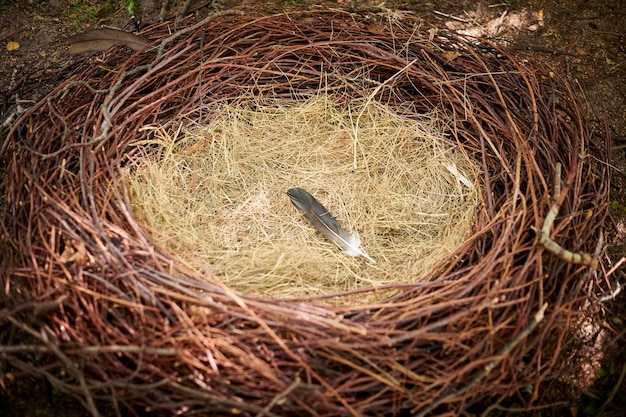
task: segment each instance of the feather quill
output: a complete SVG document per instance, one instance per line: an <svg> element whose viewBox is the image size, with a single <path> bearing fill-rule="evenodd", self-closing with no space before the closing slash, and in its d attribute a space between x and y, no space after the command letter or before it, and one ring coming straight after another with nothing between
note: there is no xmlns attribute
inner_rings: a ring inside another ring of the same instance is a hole
<svg viewBox="0 0 626 417"><path fill-rule="evenodd" d="M288 190L287 193L293 204L304 214L305 218L311 222L316 229L337 246L351 256L362 256L373 263L377 262L360 248L361 240L358 233L351 233L342 228L339 223L328 211L324 206L315 199L312 195L302 188L296 187Z"/></svg>
<svg viewBox="0 0 626 417"><path fill-rule="evenodd" d="M91 29L68 38L70 45L69 54L73 55L88 52L99 52L107 50L115 45L126 45L135 51L139 51L151 43L149 39L132 33L110 28L98 28Z"/></svg>

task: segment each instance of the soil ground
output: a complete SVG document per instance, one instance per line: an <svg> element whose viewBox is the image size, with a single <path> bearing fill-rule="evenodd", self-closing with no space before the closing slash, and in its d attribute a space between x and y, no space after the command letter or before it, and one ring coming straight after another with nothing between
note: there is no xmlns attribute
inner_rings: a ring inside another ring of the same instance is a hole
<svg viewBox="0 0 626 417"><path fill-rule="evenodd" d="M615 263L626 254L626 0L522 0L486 1L466 0L396 1L322 0L271 0L259 6L266 10L281 10L318 5L337 8L363 8L381 6L412 11L439 25L499 39L512 47L534 50L587 89L592 104L599 114L607 118L612 137L611 217L606 226L609 258ZM130 25L129 3L135 3L134 12L143 25L159 21L164 0L0 0L0 123L5 125L0 129L3 135L16 112L31 105L57 83L59 70L74 59L68 56L66 38L86 28L104 24L116 27ZM626 384L623 379L626 368L626 291L617 294L616 290L626 283L626 273L623 267L611 276L611 288L605 288L607 299L587 335L581 335L578 357L572 359L572 366L577 368L576 377L549 384L542 403L535 411L494 406L488 415L595 416L622 416L626 406ZM78 401L56 390L45 380L10 378L0 358L0 416L82 416L88 414ZM216 10L223 10L245 2L240 0L217 0L213 5L203 1L191 1L190 12L203 15ZM41 74L37 87L28 97L20 95L19 81L36 73ZM163 16L174 19L182 9L184 1L171 1ZM113 413L103 409L104 416Z"/></svg>

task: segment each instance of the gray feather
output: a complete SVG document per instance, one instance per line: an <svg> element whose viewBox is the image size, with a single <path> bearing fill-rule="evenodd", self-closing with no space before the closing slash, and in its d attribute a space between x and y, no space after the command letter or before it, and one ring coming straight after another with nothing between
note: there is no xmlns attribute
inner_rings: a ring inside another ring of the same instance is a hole
<svg viewBox="0 0 626 417"><path fill-rule="evenodd" d="M302 188L295 187L288 190L287 194L290 198L293 204L304 214L305 218L311 222L316 229L320 232L328 239L351 256L363 256L371 262L376 263L371 257L360 248L361 240L357 233L351 233L343 229L338 222L328 211L324 206L315 199L312 195Z"/></svg>

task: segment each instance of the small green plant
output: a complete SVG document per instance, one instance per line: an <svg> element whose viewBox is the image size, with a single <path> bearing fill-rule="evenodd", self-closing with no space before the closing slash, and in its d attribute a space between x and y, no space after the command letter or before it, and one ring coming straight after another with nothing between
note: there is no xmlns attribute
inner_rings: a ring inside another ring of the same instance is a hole
<svg viewBox="0 0 626 417"><path fill-rule="evenodd" d="M624 211L626 214L626 204L620 203L619 201L615 200L613 200L610 205L610 208L615 211L617 210Z"/></svg>
<svg viewBox="0 0 626 417"><path fill-rule="evenodd" d="M87 0L77 0L72 3L68 10L63 13L63 17L69 19L73 20L76 27L80 26L84 23L93 23L112 14L116 6L116 0L109 0L96 2Z"/></svg>
<svg viewBox="0 0 626 417"><path fill-rule="evenodd" d="M616 367L614 362L612 361L611 361L607 363L603 363L601 368L598 371L598 376L601 378L609 375L614 376L616 373Z"/></svg>
<svg viewBox="0 0 626 417"><path fill-rule="evenodd" d="M584 416L593 416L597 415L597 411L598 407L592 402L591 402L586 405L585 406L582 411Z"/></svg>
<svg viewBox="0 0 626 417"><path fill-rule="evenodd" d="M140 0L124 0L124 2L127 12L128 10L129 15L134 15L135 13L135 6L137 6L140 2Z"/></svg>

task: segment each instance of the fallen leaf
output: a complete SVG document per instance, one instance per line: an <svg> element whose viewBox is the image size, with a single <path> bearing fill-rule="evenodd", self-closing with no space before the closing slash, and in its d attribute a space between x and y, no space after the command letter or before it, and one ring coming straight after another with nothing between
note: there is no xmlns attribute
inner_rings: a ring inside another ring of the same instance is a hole
<svg viewBox="0 0 626 417"><path fill-rule="evenodd" d="M20 49L20 45L18 42L14 41L9 41L6 46L7 51L16 51Z"/></svg>
<svg viewBox="0 0 626 417"><path fill-rule="evenodd" d="M455 163L442 163L442 164L454 177L457 183L459 182L464 184L467 188L473 189L474 187L473 183L464 175L459 171Z"/></svg>
<svg viewBox="0 0 626 417"><path fill-rule="evenodd" d="M450 51L446 51L442 53L442 58L447 61L450 62L457 58L460 54L458 51L454 50Z"/></svg>
<svg viewBox="0 0 626 417"><path fill-rule="evenodd" d="M73 240L66 241L64 250L60 257L60 261L65 264L73 262L79 265L85 265L89 260L89 254L84 243Z"/></svg>

